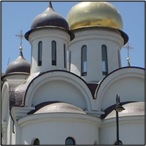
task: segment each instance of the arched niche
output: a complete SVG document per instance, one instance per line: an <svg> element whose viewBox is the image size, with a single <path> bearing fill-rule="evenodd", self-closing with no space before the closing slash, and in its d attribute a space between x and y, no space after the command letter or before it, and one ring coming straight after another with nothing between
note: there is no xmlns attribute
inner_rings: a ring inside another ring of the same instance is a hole
<svg viewBox="0 0 146 146"><path fill-rule="evenodd" d="M93 98L91 93L85 82L82 79L71 73L63 71L54 71L52 72L47 72L42 74L37 77L31 82L27 88L25 96L25 106L35 106L43 102L54 101L61 101L69 103L77 106L84 110L86 110L90 111L92 103L91 104Z"/></svg>
<svg viewBox="0 0 146 146"><path fill-rule="evenodd" d="M121 102L134 101L143 101L144 99L144 69L135 67L125 67L114 71L114 72L111 73L101 81L96 91L96 95L98 110L104 110L108 107L115 104L116 102L116 95L119 94L121 101Z"/></svg>

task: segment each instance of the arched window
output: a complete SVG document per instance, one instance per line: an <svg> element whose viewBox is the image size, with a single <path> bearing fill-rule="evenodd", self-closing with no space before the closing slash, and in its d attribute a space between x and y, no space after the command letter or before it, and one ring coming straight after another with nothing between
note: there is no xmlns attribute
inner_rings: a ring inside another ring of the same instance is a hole
<svg viewBox="0 0 146 146"><path fill-rule="evenodd" d="M39 41L38 46L38 66L41 66L42 64L42 41Z"/></svg>
<svg viewBox="0 0 146 146"><path fill-rule="evenodd" d="M57 59L57 52L56 45L56 41L52 41L52 65L56 65Z"/></svg>
<svg viewBox="0 0 146 146"><path fill-rule="evenodd" d="M69 50L69 72L71 69L71 50Z"/></svg>
<svg viewBox="0 0 146 146"><path fill-rule="evenodd" d="M121 61L120 50L118 50L118 57L119 63L119 67L121 67Z"/></svg>
<svg viewBox="0 0 146 146"><path fill-rule="evenodd" d="M68 137L65 141L65 145L75 145L75 141L72 137Z"/></svg>
<svg viewBox="0 0 146 146"><path fill-rule="evenodd" d="M106 45L102 45L101 52L102 50L102 73L103 75L107 75L108 73L108 64L107 53L107 49Z"/></svg>
<svg viewBox="0 0 146 146"><path fill-rule="evenodd" d="M86 76L87 74L87 47L85 44L83 47L82 45L81 52L81 74L82 76Z"/></svg>
<svg viewBox="0 0 146 146"><path fill-rule="evenodd" d="M66 56L67 58L66 53L66 45L64 43L64 68L66 68L66 61L67 59Z"/></svg>
<svg viewBox="0 0 146 146"><path fill-rule="evenodd" d="M33 145L40 145L40 142L38 138L36 138L33 143Z"/></svg>

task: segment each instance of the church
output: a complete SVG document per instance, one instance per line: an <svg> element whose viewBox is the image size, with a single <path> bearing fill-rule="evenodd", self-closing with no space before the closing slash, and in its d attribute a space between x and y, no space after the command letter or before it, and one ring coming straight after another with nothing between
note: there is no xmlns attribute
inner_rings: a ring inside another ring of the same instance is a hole
<svg viewBox="0 0 146 146"><path fill-rule="evenodd" d="M28 62L23 55L23 47L20 45L20 54L14 61L9 64L2 78L2 129L1 133L2 137L2 144L7 145L14 145L18 144L27 145L39 145L43 144L52 145L88 145L109 144L113 145L138 144L144 144L144 90L144 73L145 69L137 66L131 66L128 59L128 66L122 67L121 64L120 51L123 46L128 43L128 36L123 30L123 24L121 16L117 9L113 5L108 2L80 2L71 8L66 19L56 12L50 2L43 12L33 19L29 30L25 34L25 39L30 43L31 51L31 63Z"/></svg>

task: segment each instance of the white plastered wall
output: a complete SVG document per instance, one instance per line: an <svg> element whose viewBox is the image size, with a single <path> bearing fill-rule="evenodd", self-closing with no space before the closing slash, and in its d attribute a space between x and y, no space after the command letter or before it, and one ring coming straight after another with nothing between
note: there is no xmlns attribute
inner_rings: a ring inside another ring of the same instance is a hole
<svg viewBox="0 0 146 146"><path fill-rule="evenodd" d="M49 71L47 70L61 69L66 70L66 68L64 68L64 43L67 49L69 41L70 41L70 37L67 31L60 29L56 28L56 29L49 28L45 28L43 29L37 30L31 33L29 37L29 41L31 45L32 49L31 69L31 73L42 72ZM57 53L57 65L53 66L52 67L52 62L51 57L52 59L51 53L52 55L51 48L51 43L53 40L56 41ZM38 66L37 62L38 54L38 45L39 41L42 41L42 66Z"/></svg>
<svg viewBox="0 0 146 146"><path fill-rule="evenodd" d="M35 106L41 103L51 101L60 101L69 103L79 107L84 110L90 111L95 110L93 111L97 111L97 100L93 99L93 97L89 89L83 80L70 73L62 71L52 71L54 72L49 72L42 75L35 79L30 85L27 91L26 90L25 101L25 106L32 107L30 106Z"/></svg>
<svg viewBox="0 0 146 146"><path fill-rule="evenodd" d="M114 72L105 78L101 83L101 84L98 89L97 92L96 96L98 105L97 105L99 110L104 110L110 106L115 104L116 102L116 96L117 94L120 96L121 102L134 101L144 101L144 71L143 69L133 68L124 68Z"/></svg>
<svg viewBox="0 0 146 146"><path fill-rule="evenodd" d="M101 80L104 76L103 74L102 76L102 57L101 46L106 44L107 48L108 68L108 73L109 73L116 69L120 67L119 57L118 52L121 48L123 44L123 39L120 34L114 31L101 29L93 28L89 28L91 29L83 29L76 31L74 31L75 35L75 39L69 43L69 49L71 52L71 66L70 71L78 75L79 76L81 76L81 49L83 45L87 45L87 76L82 76L82 78L86 80L88 82L96 82L96 83Z"/></svg>
<svg viewBox="0 0 146 146"><path fill-rule="evenodd" d="M128 144L135 144L140 145L144 144L144 116L142 115L136 116L120 117L119 120L119 138L123 143L123 145ZM114 144L114 143L116 140L116 118L112 118L104 120L100 129L100 144Z"/></svg>
<svg viewBox="0 0 146 146"><path fill-rule="evenodd" d="M75 139L76 144L94 144L95 141L99 142L99 132L98 128L100 125L100 120L96 118L81 114L59 113L60 114L56 113L50 114L52 113L48 113L44 114L32 115L26 117L22 119L18 122L22 130L22 139L21 143L24 144L32 144L33 140L37 137L39 139L41 144L65 144L65 140L67 137L71 137Z"/></svg>

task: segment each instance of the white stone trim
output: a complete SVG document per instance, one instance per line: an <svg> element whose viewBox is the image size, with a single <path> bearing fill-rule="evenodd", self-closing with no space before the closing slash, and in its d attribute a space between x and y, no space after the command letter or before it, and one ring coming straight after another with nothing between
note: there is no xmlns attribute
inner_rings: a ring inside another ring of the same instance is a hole
<svg viewBox="0 0 146 146"><path fill-rule="evenodd" d="M35 114L27 116L19 120L18 123L20 127L23 127L32 123L37 123L47 121L47 122L52 121L59 121L57 122L64 121L80 122L82 123L85 122L83 123L88 123L98 126L96 127L100 127L101 121L99 118L94 117L87 115L82 114L66 113L46 113L42 114L42 113L40 114Z"/></svg>

